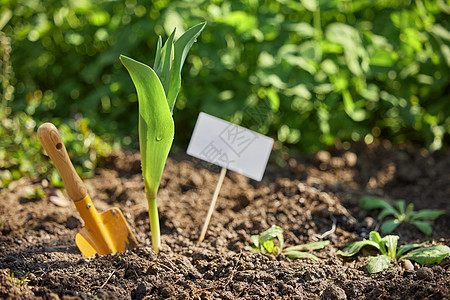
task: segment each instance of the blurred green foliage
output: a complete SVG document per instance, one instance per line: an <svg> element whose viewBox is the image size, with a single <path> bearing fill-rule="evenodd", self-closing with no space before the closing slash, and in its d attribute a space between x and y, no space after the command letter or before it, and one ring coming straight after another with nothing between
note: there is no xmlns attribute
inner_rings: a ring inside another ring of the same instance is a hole
<svg viewBox="0 0 450 300"><path fill-rule="evenodd" d="M1 117L2 152L3 162L0 169L11 169L11 164L23 169L32 167L11 162L25 155L36 155L40 150L35 140L17 145L16 135L31 136L38 123L56 118L59 123L74 127L78 123L86 124L87 128L78 141L93 131L105 141L119 141L123 145L137 147L137 99L133 84L118 58L122 53L152 65L158 34L165 38L176 26L178 36L187 28L206 19L208 25L188 56L183 73L182 89L175 110L176 130L175 147L184 150L189 140L198 112L202 111L227 119L276 138L278 147L310 153L337 142L362 141L369 143L380 137L400 143L408 140L436 151L448 142L450 130L450 59L449 2L444 0L374 1L363 0L347 1L283 0L145 1L141 0L109 1L72 0L52 1L1 0L0 27L2 38L10 38L9 76L2 75L2 104L8 107ZM18 124L11 128L3 122ZM99 140L98 146L107 145ZM72 156L84 155L79 151Z"/></svg>

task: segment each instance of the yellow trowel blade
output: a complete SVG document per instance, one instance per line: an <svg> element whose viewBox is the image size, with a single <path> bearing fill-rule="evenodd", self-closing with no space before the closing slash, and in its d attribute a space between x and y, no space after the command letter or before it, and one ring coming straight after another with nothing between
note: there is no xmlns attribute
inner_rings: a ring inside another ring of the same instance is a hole
<svg viewBox="0 0 450 300"><path fill-rule="evenodd" d="M117 208L112 208L100 214L99 213L100 222L102 222L106 231L107 237L110 241L112 249L104 250L105 241L104 241L102 236L96 235L93 230L87 227L83 227L77 235L75 240L78 247L84 256L90 257L97 253L101 255L105 255L110 253L123 252L127 250L132 249L138 246L137 241L132 232L121 211Z"/></svg>

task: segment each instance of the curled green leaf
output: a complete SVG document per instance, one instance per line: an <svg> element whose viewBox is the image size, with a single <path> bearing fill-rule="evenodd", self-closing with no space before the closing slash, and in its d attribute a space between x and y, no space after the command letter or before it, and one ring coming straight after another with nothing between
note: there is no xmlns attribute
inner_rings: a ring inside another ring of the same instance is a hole
<svg viewBox="0 0 450 300"><path fill-rule="evenodd" d="M307 258L315 260L320 260L318 257L313 254L307 252L295 251L287 251L283 252L284 255L292 259L300 259Z"/></svg>
<svg viewBox="0 0 450 300"><path fill-rule="evenodd" d="M374 247L379 250L380 250L380 246L378 243L368 240L364 240L362 241L357 241L352 243L346 247L342 250L337 251L337 255L349 257L354 255L358 253L362 248L366 246L370 246Z"/></svg>
<svg viewBox="0 0 450 300"><path fill-rule="evenodd" d="M285 248L285 252L296 251L300 251L317 250L322 249L328 245L329 245L330 241L326 240L327 241L322 241L309 243L301 245L298 245L290 247Z"/></svg>
<svg viewBox="0 0 450 300"><path fill-rule="evenodd" d="M422 265L428 264L439 263L446 257L450 256L450 247L443 245L435 245L433 246L416 249L400 257L400 259L409 259L417 262Z"/></svg>
<svg viewBox="0 0 450 300"><path fill-rule="evenodd" d="M412 250L423 246L428 243L427 241L422 243L418 243L412 244L399 246L396 256L397 260L398 259L405 253Z"/></svg>

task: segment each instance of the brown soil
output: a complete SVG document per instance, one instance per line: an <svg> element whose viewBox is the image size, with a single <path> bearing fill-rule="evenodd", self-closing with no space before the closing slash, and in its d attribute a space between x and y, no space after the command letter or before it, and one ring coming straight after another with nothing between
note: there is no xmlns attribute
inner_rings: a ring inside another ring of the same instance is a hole
<svg viewBox="0 0 450 300"><path fill-rule="evenodd" d="M45 184L24 179L12 184L9 189L0 191L0 298L23 299L41 298L50 299L164 299L315 299L450 299L450 259L446 258L438 265L424 266L394 262L385 272L369 275L364 267L365 257L344 260L334 254L347 243L364 237L379 226L375 212L358 209L359 198L366 193L414 203L416 209L445 209L448 213L435 220L433 234L427 237L409 224L401 225L396 232L400 237L400 244L427 241L436 244L450 245L450 175L450 152L442 151L431 155L411 148L394 149L386 144L368 148L356 145L349 151L335 149L307 157L287 158L287 166L282 168L270 163L262 182L256 182L233 172L227 173L206 238L201 244L196 243L219 175L218 168L184 156L172 156L167 162L158 196L163 248L158 256L152 251L146 201L138 154L119 153L109 158L103 168L98 170L96 176L84 181L99 212L114 206L121 208L141 246L126 253L84 259L74 242L74 237L81 227L79 216L72 204L66 207L57 206L47 199L33 200L26 197L25 190ZM277 258L247 251L245 247L251 235L260 233L274 224L283 227L286 246L326 239L331 241L329 246L315 253L321 260L294 260L281 256ZM45 187L46 193L55 192L49 187Z"/></svg>

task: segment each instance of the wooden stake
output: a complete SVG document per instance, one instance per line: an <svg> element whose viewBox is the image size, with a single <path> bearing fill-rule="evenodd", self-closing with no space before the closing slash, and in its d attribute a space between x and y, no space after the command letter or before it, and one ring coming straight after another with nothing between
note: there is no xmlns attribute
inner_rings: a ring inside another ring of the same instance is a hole
<svg viewBox="0 0 450 300"><path fill-rule="evenodd" d="M214 194L210 204L208 212L203 226L201 234L199 238L198 243L200 243L204 240L206 233L210 220L215 208L215 204L219 194L224 178L226 174L227 170L225 167L222 167L217 185L216 186Z"/></svg>

